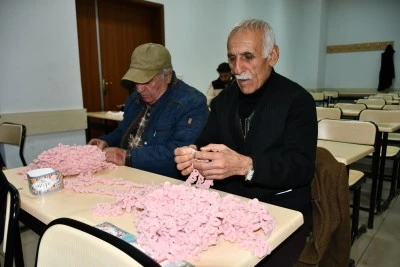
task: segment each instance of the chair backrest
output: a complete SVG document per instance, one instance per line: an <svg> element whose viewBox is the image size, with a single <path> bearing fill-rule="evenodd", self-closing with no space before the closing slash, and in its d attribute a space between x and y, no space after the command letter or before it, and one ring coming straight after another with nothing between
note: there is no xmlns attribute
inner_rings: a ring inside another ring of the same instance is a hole
<svg viewBox="0 0 400 267"><path fill-rule="evenodd" d="M378 93L375 95L389 95L393 97L394 98L398 98L400 96L399 93Z"/></svg>
<svg viewBox="0 0 400 267"><path fill-rule="evenodd" d="M318 139L325 140L358 144L375 146L377 141L378 133L378 128L374 123L367 121L345 120L341 120L323 119L318 122Z"/></svg>
<svg viewBox="0 0 400 267"><path fill-rule="evenodd" d="M359 119L365 121L371 121L377 123L400 123L400 110L365 110L360 113L360 115Z"/></svg>
<svg viewBox="0 0 400 267"><path fill-rule="evenodd" d="M395 106L399 107L397 109L387 108L383 110L369 110L369 112L362 113L362 118L360 113L360 120L371 121L372 121L376 123L400 123L400 107L397 105L385 105L388 106ZM388 140L393 141L398 143L400 140L400 134L397 130L397 132L394 132L388 133Z"/></svg>
<svg viewBox="0 0 400 267"><path fill-rule="evenodd" d="M353 116L357 116L357 118L359 114L362 110L367 109L367 106L364 104L358 103L360 104L350 103L337 103L333 106L342 110L342 115L345 116L346 114L350 114Z"/></svg>
<svg viewBox="0 0 400 267"><path fill-rule="evenodd" d="M384 99L386 101L391 101L393 100L393 96L389 95L371 95L367 98L372 99Z"/></svg>
<svg viewBox="0 0 400 267"><path fill-rule="evenodd" d="M26 129L25 125L21 124L17 124L8 122L4 122L0 124L0 144L7 144L14 145L19 147L19 155L23 165L25 166L27 165L24 157L23 152L25 141L26 133Z"/></svg>
<svg viewBox="0 0 400 267"><path fill-rule="evenodd" d="M315 174L312 183L312 192L313 222L312 237L306 244L297 262L296 266L333 266L347 266L350 256L350 247L351 242L350 233L350 219L348 177L346 166L342 163L338 162L329 151L318 146L316 151Z"/></svg>
<svg viewBox="0 0 400 267"><path fill-rule="evenodd" d="M86 224L82 222L67 218L60 218L51 222L40 239L36 257L36 266L43 267L49 267L56 266L60 267L79 266L94 266L98 267L119 266L160 266L159 264L143 252L127 242L106 232Z"/></svg>
<svg viewBox="0 0 400 267"><path fill-rule="evenodd" d="M9 183L4 174L2 170L0 170L0 239L2 246L2 251L4 254L4 266L13 266L14 263L16 267L24 266L21 238L19 230L19 213L20 205L19 192L13 185Z"/></svg>
<svg viewBox="0 0 400 267"><path fill-rule="evenodd" d="M357 103L361 103L366 105L368 109L382 109L385 104L386 106L386 101L383 99L359 99L355 102Z"/></svg>
<svg viewBox="0 0 400 267"><path fill-rule="evenodd" d="M386 110L395 110L400 109L400 105L386 105L381 109Z"/></svg>
<svg viewBox="0 0 400 267"><path fill-rule="evenodd" d="M322 92L310 92L310 93L313 97L315 102L316 101L323 101L324 99L324 93Z"/></svg>
<svg viewBox="0 0 400 267"><path fill-rule="evenodd" d="M330 107L332 108L326 107L316 107L317 116L318 120L326 118L333 119L340 119L342 115L342 112L340 108L336 107Z"/></svg>

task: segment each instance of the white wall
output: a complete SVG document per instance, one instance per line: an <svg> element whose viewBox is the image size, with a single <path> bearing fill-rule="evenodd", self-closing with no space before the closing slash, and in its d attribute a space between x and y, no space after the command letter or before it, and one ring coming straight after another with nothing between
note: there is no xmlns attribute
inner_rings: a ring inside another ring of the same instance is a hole
<svg viewBox="0 0 400 267"><path fill-rule="evenodd" d="M82 92L80 80L79 58L76 23L75 0L0 0L0 56L2 63L0 67L0 113L8 113L83 108ZM65 133L34 136L28 136L26 140L25 155L27 162L31 162L39 153L60 143L69 144L85 144L84 130ZM17 151L14 147L6 146L3 151L6 155L8 167L21 166Z"/></svg>
<svg viewBox="0 0 400 267"><path fill-rule="evenodd" d="M363 43L385 41L395 41L394 49L398 51L394 54L395 75L394 88L400 88L400 58L399 54L400 34L400 1L396 0L328 0L328 24L327 29L328 45ZM325 74L325 86L337 88L377 88L379 80L379 74L381 63L381 55L382 51L331 54L327 54Z"/></svg>
<svg viewBox="0 0 400 267"><path fill-rule="evenodd" d="M243 0L205 0L201 1L193 0L157 0L152 2L164 3L165 34L165 44L171 53L173 66L176 72L183 75L183 80L205 93L211 81L217 78L218 74L216 69L220 63L227 62L226 41L230 28L239 20L236 18L243 18L241 5Z"/></svg>
<svg viewBox="0 0 400 267"><path fill-rule="evenodd" d="M274 29L281 54L275 70L308 88L377 88L381 51L337 54L325 55L326 45L391 40L395 41L395 51L400 41L399 27L400 23L400 1L394 0L220 0L153 0L164 5L166 45L172 54L174 68L178 74L182 74L185 81L204 92L211 81L217 77L216 69L219 63L226 61L226 39L231 27L240 20L248 18L260 18L270 22ZM83 108L80 79L79 60L76 21L75 0L0 0L0 57L2 61L0 68L0 114L5 113ZM69 144L85 144L85 138L83 131L27 137L25 154L28 162L32 161L41 152L60 143ZM18 165L19 160L14 151L6 147L7 159L11 158L10 166ZM400 58L397 51L395 55L396 78L400 75ZM400 88L399 78L395 79L395 87Z"/></svg>
<svg viewBox="0 0 400 267"><path fill-rule="evenodd" d="M274 29L277 41L281 53L280 58L276 66L276 70L306 87L321 87L321 84L317 86L319 66L319 50L321 6L326 0L217 0L154 0L153 2L164 4L166 42L166 46L171 52L174 67L177 73L183 75L184 80L205 93L211 81L218 76L216 69L221 62L227 61L226 52L226 43L229 30L239 21L250 18L259 18L269 22Z"/></svg>

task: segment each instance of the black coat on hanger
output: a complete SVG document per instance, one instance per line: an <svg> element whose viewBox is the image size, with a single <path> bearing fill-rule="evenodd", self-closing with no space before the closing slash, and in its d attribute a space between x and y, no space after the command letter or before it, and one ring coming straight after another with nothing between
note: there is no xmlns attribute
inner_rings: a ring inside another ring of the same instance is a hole
<svg viewBox="0 0 400 267"><path fill-rule="evenodd" d="M392 45L388 44L384 52L381 57L381 67L379 75L379 80L378 91L382 91L390 87L395 76L394 63L393 57L395 52Z"/></svg>

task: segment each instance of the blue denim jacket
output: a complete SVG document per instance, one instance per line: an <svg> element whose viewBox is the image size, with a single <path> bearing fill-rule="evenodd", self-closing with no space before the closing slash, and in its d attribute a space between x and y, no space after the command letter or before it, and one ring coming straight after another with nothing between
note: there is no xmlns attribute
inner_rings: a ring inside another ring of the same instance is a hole
<svg viewBox="0 0 400 267"><path fill-rule="evenodd" d="M142 147L136 148L131 150L131 165L136 168L175 178L179 178L180 174L176 167L174 160L174 149L186 145L193 144L202 130L208 118L208 109L205 95L196 89L177 79L175 73L167 90L152 107L151 112L151 116L148 122L145 130L143 139L144 143ZM135 91L129 97L125 104L124 117L115 130L108 134L99 138L107 142L110 147L122 147L121 140L131 124L146 105L142 102L139 94Z"/></svg>

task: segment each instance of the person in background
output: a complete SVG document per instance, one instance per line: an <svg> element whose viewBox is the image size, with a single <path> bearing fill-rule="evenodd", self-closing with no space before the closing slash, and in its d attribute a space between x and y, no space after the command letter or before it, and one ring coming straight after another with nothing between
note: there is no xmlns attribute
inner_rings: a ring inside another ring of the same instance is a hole
<svg viewBox="0 0 400 267"><path fill-rule="evenodd" d="M125 104L123 120L114 131L95 139L90 140L88 144L95 145L104 150L107 161L120 165L124 165L171 177L177 178L181 175L174 164L174 148L190 144L198 137L208 118L208 108L204 94L180 80L178 80L173 70L169 51L161 44L148 43L137 47L132 53L131 64L121 83L126 87L136 88L134 92L129 96Z"/></svg>
<svg viewBox="0 0 400 267"><path fill-rule="evenodd" d="M182 175L189 175L195 168L207 179L215 180L213 188L252 199L256 198L261 201L302 212L305 223L269 255L260 262L261 266L293 266L300 255L312 226L311 183L314 174L317 139L317 122L315 104L311 95L300 85L275 72L274 67L279 58L279 48L276 44L273 30L267 22L255 19L243 21L234 27L229 34L227 44L227 55L232 72L235 76L236 82L226 90L222 91L211 103L208 121L199 137L193 145L175 149L175 161Z"/></svg>
<svg viewBox="0 0 400 267"><path fill-rule="evenodd" d="M217 95L224 89L230 86L234 81L234 76L232 75L230 67L228 63L224 62L218 66L217 71L219 75L218 79L212 81L207 91L207 97L209 101Z"/></svg>

